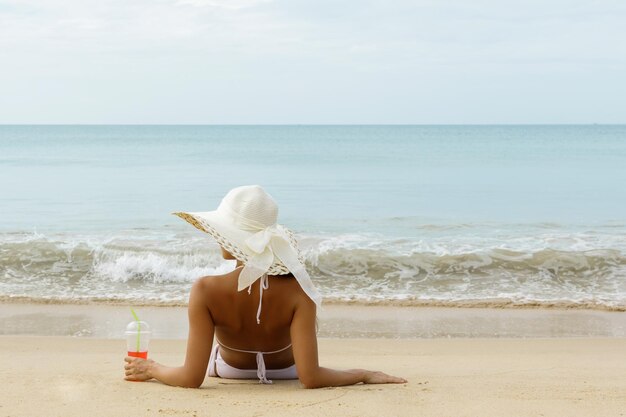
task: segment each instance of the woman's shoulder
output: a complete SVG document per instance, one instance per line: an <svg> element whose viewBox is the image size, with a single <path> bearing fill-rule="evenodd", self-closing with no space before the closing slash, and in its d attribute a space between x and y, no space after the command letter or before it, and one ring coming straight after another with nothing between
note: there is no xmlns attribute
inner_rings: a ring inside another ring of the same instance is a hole
<svg viewBox="0 0 626 417"><path fill-rule="evenodd" d="M278 293L282 296L287 297L294 306L308 305L311 300L302 288L295 276L291 274L273 276L269 283L269 287L278 290L274 294Z"/></svg>
<svg viewBox="0 0 626 417"><path fill-rule="evenodd" d="M196 279L194 283L194 286L204 289L214 289L226 286L230 283L237 279L240 269L236 269L234 270L223 274L215 275L210 275L202 276Z"/></svg>

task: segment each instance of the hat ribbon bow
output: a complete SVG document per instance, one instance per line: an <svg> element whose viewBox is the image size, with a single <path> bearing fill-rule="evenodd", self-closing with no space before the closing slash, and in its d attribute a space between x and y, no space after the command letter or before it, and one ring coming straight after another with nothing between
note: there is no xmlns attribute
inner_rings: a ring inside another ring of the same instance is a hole
<svg viewBox="0 0 626 417"><path fill-rule="evenodd" d="M321 306L321 295L314 286L306 270L298 258L296 251L289 242L289 239L284 227L278 224L274 224L256 232L245 240L245 244L254 255L250 256L239 276L238 285L238 292L250 286L267 272L274 261L276 255L295 277L298 282L307 295L319 306Z"/></svg>

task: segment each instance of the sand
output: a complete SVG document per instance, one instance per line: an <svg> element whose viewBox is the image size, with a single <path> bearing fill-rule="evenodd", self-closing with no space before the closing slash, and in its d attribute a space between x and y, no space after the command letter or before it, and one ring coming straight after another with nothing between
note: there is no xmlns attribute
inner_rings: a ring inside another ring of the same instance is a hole
<svg viewBox="0 0 626 417"><path fill-rule="evenodd" d="M208 378L199 390L168 387L157 382L135 383L123 381L125 342L121 339L123 330L130 317L129 306L97 305L63 305L0 303L0 373L4 383L0 392L0 416L266 416L626 416L626 313L588 310L530 309L490 309L328 306L320 317L320 360L323 365L340 369L363 368L380 370L407 378L410 382L400 385L376 385L304 390L297 381L278 381L272 386L259 385L256 381L232 381ZM168 365L181 365L184 359L187 325L186 308L138 307L141 317L152 324L155 338L150 349L151 358Z"/></svg>
<svg viewBox="0 0 626 417"><path fill-rule="evenodd" d="M123 380L124 341L120 340L66 337L0 336L0 370L3 382L0 398L0 416L9 416L323 416L626 416L626 338L609 338L491 339L487 338L429 339L320 339L320 357L322 365L340 368L363 367L381 370L407 378L410 382L399 385L359 385L346 387L305 390L295 381L278 381L273 385L261 385L254 381L235 381L207 378L200 389L173 388L156 382L128 382ZM184 360L185 340L156 340L152 344L151 357L165 364L178 365Z"/></svg>

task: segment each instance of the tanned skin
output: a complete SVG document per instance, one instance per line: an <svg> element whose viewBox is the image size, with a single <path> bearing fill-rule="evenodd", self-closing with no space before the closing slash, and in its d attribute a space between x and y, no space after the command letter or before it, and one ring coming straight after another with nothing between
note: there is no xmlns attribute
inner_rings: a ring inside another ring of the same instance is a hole
<svg viewBox="0 0 626 417"><path fill-rule="evenodd" d="M263 302L259 325L256 320L259 297L259 283L253 284L251 294L246 291L237 292L237 283L243 264L237 260L237 268L226 274L199 278L192 286L188 308L189 330L185 362L181 367L171 367L160 364L153 360L130 357L125 358L125 379L131 381L145 381L153 378L167 385L198 388L204 381L213 344L214 335L227 346L239 349L259 351L276 351L292 343L291 348L281 352L264 356L267 369L281 369L295 364L300 382L306 388L350 385L360 383L370 384L407 383L405 379L380 372L362 369L336 370L319 366L316 327L316 305L303 291L292 275L269 276L269 288L263 292ZM220 349L220 353L225 362L234 367L242 369L257 369L255 354L237 352L227 349ZM235 259L231 254L222 248L222 256L226 259Z"/></svg>

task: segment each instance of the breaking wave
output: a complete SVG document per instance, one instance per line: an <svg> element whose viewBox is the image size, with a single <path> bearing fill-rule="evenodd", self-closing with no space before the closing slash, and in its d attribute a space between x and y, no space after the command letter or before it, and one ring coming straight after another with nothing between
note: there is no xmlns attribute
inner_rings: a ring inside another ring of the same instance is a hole
<svg viewBox="0 0 626 417"><path fill-rule="evenodd" d="M404 238L392 239L374 235L360 234L330 236L314 235L298 236L309 272L327 301L345 303L375 303L404 305L549 306L620 309L626 308L626 256L624 239L620 235L570 234L564 233L526 236L478 238L473 236L424 240ZM218 246L204 237L188 234L151 234L142 230L142 235L128 233L115 236L46 235L18 233L0 235L0 296L2 300L22 300L69 303L94 301L174 305L185 304L191 284L200 276L226 273L234 267L234 261L222 260Z"/></svg>

